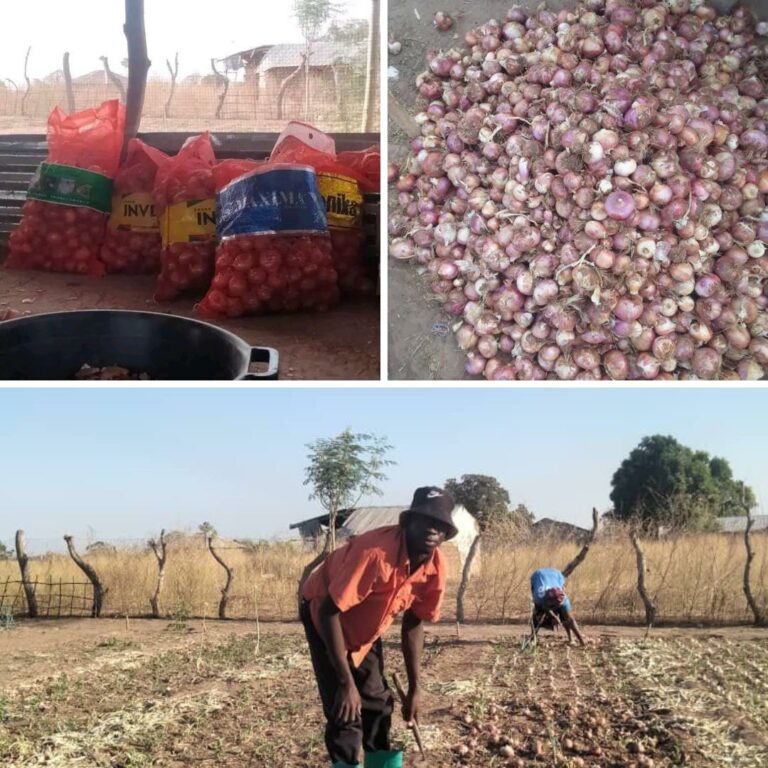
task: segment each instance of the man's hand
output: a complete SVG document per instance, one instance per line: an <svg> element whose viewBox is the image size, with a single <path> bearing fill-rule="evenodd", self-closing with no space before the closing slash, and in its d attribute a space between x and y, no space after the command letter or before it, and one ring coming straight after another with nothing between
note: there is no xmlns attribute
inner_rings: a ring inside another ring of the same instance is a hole
<svg viewBox="0 0 768 768"><path fill-rule="evenodd" d="M403 719L408 727L412 727L414 722L418 722L418 716L420 708L420 690L411 688L408 692L406 699L403 705Z"/></svg>
<svg viewBox="0 0 768 768"><path fill-rule="evenodd" d="M361 716L361 699L357 688L354 682L341 684L337 689L333 709L333 714L337 724L344 725L358 720Z"/></svg>

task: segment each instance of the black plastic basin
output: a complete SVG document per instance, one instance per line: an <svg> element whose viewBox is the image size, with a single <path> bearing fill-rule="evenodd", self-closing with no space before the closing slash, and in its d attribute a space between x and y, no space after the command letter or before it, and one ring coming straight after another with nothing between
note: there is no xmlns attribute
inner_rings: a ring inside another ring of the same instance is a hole
<svg viewBox="0 0 768 768"><path fill-rule="evenodd" d="M159 313L117 310L89 310L41 314L0 322L0 380L72 380L84 364L96 367L118 365L158 380L249 380L278 378L278 352L273 348L251 346L233 333L206 322ZM249 372L251 363L266 363L266 372Z"/></svg>

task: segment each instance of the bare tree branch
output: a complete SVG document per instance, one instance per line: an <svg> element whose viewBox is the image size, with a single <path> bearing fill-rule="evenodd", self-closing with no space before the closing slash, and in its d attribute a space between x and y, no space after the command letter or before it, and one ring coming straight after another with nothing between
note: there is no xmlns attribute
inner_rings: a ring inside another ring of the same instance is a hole
<svg viewBox="0 0 768 768"><path fill-rule="evenodd" d="M755 554L752 547L751 536L751 530L754 523L754 519L751 514L751 510L746 502L743 502L746 510L747 521L744 534L744 540L746 552L746 558L743 579L743 590L754 619L755 626L763 626L766 622L766 618L763 614L752 592L751 585L751 567Z"/></svg>
<svg viewBox="0 0 768 768"><path fill-rule="evenodd" d="M221 118L224 103L229 87L229 78L219 73L216 67L216 60L211 57L211 67L218 83L223 84L224 88L219 97L215 115L217 119Z"/></svg>
<svg viewBox="0 0 768 768"><path fill-rule="evenodd" d="M112 71L109 65L107 56L101 56L100 59L102 62L106 75L108 79L118 91L120 96L120 100L124 103L126 102L126 96L125 87L123 83L117 75L117 74Z"/></svg>
<svg viewBox="0 0 768 768"><path fill-rule="evenodd" d="M460 584L458 588L457 597L456 620L457 624L465 622L465 609L464 600L471 576L471 569L480 545L481 536L478 534L474 539L467 554L462 570L462 574Z"/></svg>

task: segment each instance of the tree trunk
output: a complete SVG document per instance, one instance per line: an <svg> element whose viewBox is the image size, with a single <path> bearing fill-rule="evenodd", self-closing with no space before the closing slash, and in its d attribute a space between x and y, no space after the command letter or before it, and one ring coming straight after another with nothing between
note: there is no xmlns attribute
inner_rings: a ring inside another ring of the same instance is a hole
<svg viewBox="0 0 768 768"><path fill-rule="evenodd" d="M82 559L75 549L72 535L65 535L64 539L67 544L69 553L73 560L85 574L91 582L94 590L93 601L91 616L95 618L100 616L103 606L104 599L109 589L104 588L98 575L92 567Z"/></svg>
<svg viewBox="0 0 768 768"><path fill-rule="evenodd" d="M219 97L219 98L215 114L216 119L221 119L221 115L224 103L229 87L229 78L220 74L216 68L215 59L211 58L211 67L218 83L223 84L224 88Z"/></svg>
<svg viewBox="0 0 768 768"><path fill-rule="evenodd" d="M209 533L207 540L208 547L213 557L225 571L227 575L226 583L221 590L221 596L218 613L219 619L226 619L226 610L229 597L229 593L233 579L234 568L227 565L215 550L212 542L213 538Z"/></svg>
<svg viewBox="0 0 768 768"><path fill-rule="evenodd" d="M26 103L31 87L31 82L28 76L28 62L31 51L31 46L29 46L26 53L24 63L24 76L26 83L26 89L21 100L21 115L26 117Z"/></svg>
<svg viewBox="0 0 768 768"><path fill-rule="evenodd" d="M744 569L743 584L743 589L750 609L753 615L755 626L763 626L765 623L765 617L755 599L751 587L751 566L755 555L751 542L751 531L754 521L751 515L751 511L747 508L747 522L744 535L744 540L746 552L746 560Z"/></svg>
<svg viewBox="0 0 768 768"><path fill-rule="evenodd" d="M164 536L164 529L162 529L158 543L153 539L148 542L156 557L158 565L158 577L154 594L150 599L153 618L161 618L160 603L160 597L163 586L167 556L167 545Z"/></svg>
<svg viewBox="0 0 768 768"><path fill-rule="evenodd" d="M281 83L277 99L277 119L283 119L283 102L288 85L299 76L305 67L306 57L306 53L301 53L302 59L302 63L289 75Z"/></svg>
<svg viewBox="0 0 768 768"><path fill-rule="evenodd" d="M24 531L20 529L16 531L15 542L16 554L21 574L21 578L26 598L29 618L38 618L38 609L34 585L32 583L29 575L28 566L28 559L25 548L25 544Z"/></svg>
<svg viewBox="0 0 768 768"><path fill-rule="evenodd" d="M108 57L104 56L100 56L107 78L118 91L121 103L126 104L126 95L125 88L122 82L116 74L111 69L108 62Z"/></svg>
<svg viewBox="0 0 768 768"><path fill-rule="evenodd" d="M599 519L597 508L592 508L593 526L589 538L575 558L565 567L562 572L564 577L568 578L575 569L578 566L583 562L597 534Z"/></svg>
<svg viewBox="0 0 768 768"><path fill-rule="evenodd" d="M176 82L178 74L178 53L176 51L173 68L171 65L170 60L166 59L166 64L171 77L171 87L168 98L164 106L164 117L169 120L170 116L170 109L176 86Z"/></svg>
<svg viewBox="0 0 768 768"><path fill-rule="evenodd" d="M472 542L463 566L461 579L457 594L456 620L458 624L465 622L465 609L464 600L471 576L471 568L479 547L481 538L478 534Z"/></svg>
<svg viewBox="0 0 768 768"><path fill-rule="evenodd" d="M65 51L63 59L63 73L64 77L67 103L67 109L69 114L73 114L75 111L75 102L69 60L70 53Z"/></svg>
<svg viewBox="0 0 768 768"><path fill-rule="evenodd" d="M374 132L375 122L374 118L375 92L379 78L374 77L374 68L379 59L379 40L380 36L379 29L379 0L371 0L371 13L369 19L369 31L367 53L366 78L361 128L361 132Z"/></svg>
<svg viewBox="0 0 768 768"><path fill-rule="evenodd" d="M128 142L138 134L143 108L147 75L151 62L148 57L144 16L144 0L125 0L125 21L123 29L127 41L128 55L128 86L127 97L123 94L126 110L125 138L123 148L122 159L126 156Z"/></svg>
<svg viewBox="0 0 768 768"><path fill-rule="evenodd" d="M645 583L646 567L645 555L642 549L636 533L633 531L630 535L631 541L636 553L637 575L637 588L645 608L646 622L646 626L650 629L655 622L655 617L656 609L648 594Z"/></svg>

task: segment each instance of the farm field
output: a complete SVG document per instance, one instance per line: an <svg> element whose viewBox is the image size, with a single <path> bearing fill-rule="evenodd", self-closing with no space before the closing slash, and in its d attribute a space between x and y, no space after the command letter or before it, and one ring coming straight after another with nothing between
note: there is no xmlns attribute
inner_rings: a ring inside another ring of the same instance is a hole
<svg viewBox="0 0 768 768"><path fill-rule="evenodd" d="M423 734L430 759L420 764L409 733L397 726L394 734L406 744L406 766L635 766L729 766L755 768L768 764L768 631L741 627L710 629L657 629L646 639L639 628L587 626L588 649L569 649L560 636L546 633L538 647L521 651L524 625L468 625L457 635L454 624L442 624L428 629L424 658ZM321 712L299 623L218 622L178 618L172 620L76 619L53 621L19 621L0 632L0 764L9 768L89 766L131 768L142 766L319 766L327 763L323 748ZM384 652L389 671L403 668L395 629Z"/></svg>

